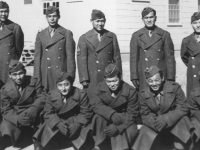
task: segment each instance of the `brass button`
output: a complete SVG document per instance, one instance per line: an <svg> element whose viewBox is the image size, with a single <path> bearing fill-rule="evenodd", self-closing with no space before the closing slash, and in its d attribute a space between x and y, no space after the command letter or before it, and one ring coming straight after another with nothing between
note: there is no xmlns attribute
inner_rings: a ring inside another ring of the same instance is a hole
<svg viewBox="0 0 200 150"><path fill-rule="evenodd" d="M47 60L50 60L50 58L47 58Z"/></svg>
<svg viewBox="0 0 200 150"><path fill-rule="evenodd" d="M47 51L48 51L48 49L44 49Z"/></svg>
<svg viewBox="0 0 200 150"><path fill-rule="evenodd" d="M58 57L59 60L61 57Z"/></svg>
<svg viewBox="0 0 200 150"><path fill-rule="evenodd" d="M190 57L193 59L194 59L194 57Z"/></svg>
<svg viewBox="0 0 200 150"><path fill-rule="evenodd" d="M52 68L50 67L49 65L48 69Z"/></svg>
<svg viewBox="0 0 200 150"><path fill-rule="evenodd" d="M56 66L57 69L60 67Z"/></svg>
<svg viewBox="0 0 200 150"><path fill-rule="evenodd" d="M195 68L195 65L192 65L192 68Z"/></svg>
<svg viewBox="0 0 200 150"><path fill-rule="evenodd" d="M197 75L193 75L193 77L197 77Z"/></svg>
<svg viewBox="0 0 200 150"><path fill-rule="evenodd" d="M60 47L59 49L61 50L63 48Z"/></svg>
<svg viewBox="0 0 200 150"><path fill-rule="evenodd" d="M148 58L145 58L145 61L148 61Z"/></svg>
<svg viewBox="0 0 200 150"><path fill-rule="evenodd" d="M100 70L97 71L100 72Z"/></svg>
<svg viewBox="0 0 200 150"><path fill-rule="evenodd" d="M99 61L96 61L96 63L99 63Z"/></svg>

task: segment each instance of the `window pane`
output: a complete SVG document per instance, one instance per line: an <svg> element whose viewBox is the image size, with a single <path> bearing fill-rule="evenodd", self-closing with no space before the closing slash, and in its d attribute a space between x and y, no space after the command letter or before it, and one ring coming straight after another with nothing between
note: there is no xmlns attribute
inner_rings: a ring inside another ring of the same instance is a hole
<svg viewBox="0 0 200 150"><path fill-rule="evenodd" d="M179 10L180 6L179 8L179 0L169 0L169 22L172 23L178 23L180 19L180 15Z"/></svg>
<svg viewBox="0 0 200 150"><path fill-rule="evenodd" d="M32 4L32 0L24 0L24 4Z"/></svg>
<svg viewBox="0 0 200 150"><path fill-rule="evenodd" d="M43 13L45 16L46 13L46 9L43 9Z"/></svg>
<svg viewBox="0 0 200 150"><path fill-rule="evenodd" d="M44 2L43 7L46 8L46 3L45 4Z"/></svg>
<svg viewBox="0 0 200 150"><path fill-rule="evenodd" d="M55 6L55 2L53 2L53 6Z"/></svg>
<svg viewBox="0 0 200 150"><path fill-rule="evenodd" d="M169 4L179 4L179 0L169 0Z"/></svg>
<svg viewBox="0 0 200 150"><path fill-rule="evenodd" d="M56 2L56 7L59 7L59 2Z"/></svg>

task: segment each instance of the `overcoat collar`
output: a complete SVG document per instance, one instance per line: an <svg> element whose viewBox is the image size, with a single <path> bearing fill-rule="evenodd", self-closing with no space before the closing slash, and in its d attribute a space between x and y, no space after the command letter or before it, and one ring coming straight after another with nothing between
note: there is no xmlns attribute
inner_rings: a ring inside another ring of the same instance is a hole
<svg viewBox="0 0 200 150"><path fill-rule="evenodd" d="M58 114L63 114L69 111L75 107L77 104L78 106L78 101L79 97L77 89L75 87L71 87L73 88L71 89L69 98L67 99L67 103L66 105L63 103L62 96L59 90L57 89L53 90L51 93L51 100L55 101L53 100L55 100L62 104L63 104L62 108L60 109Z"/></svg>
<svg viewBox="0 0 200 150"><path fill-rule="evenodd" d="M122 80L121 90L119 94L113 101L109 106L109 107L114 108L118 107L119 106L120 106L126 102L127 102L127 97L129 93L129 89L128 85L124 82ZM108 98L109 99L112 98L110 94L111 94L109 90L109 87L107 86L105 81L103 82L102 83L99 89L101 91L102 91L100 95L100 96L104 102L106 102Z"/></svg>
<svg viewBox="0 0 200 150"><path fill-rule="evenodd" d="M12 21L8 20L4 25L3 30L1 32L0 36L0 40L6 37L11 34L13 34L13 30L15 25Z"/></svg>
<svg viewBox="0 0 200 150"><path fill-rule="evenodd" d="M157 106L152 92L150 91L150 87L144 88L146 89L141 92L143 93L144 91L144 96L147 101L148 106L152 109L162 114L163 113L167 111L169 109L175 98L175 94L173 92L173 86L171 82L165 81L164 85L163 86L163 100L164 98L163 104L161 109Z"/></svg>
<svg viewBox="0 0 200 150"><path fill-rule="evenodd" d="M41 35L41 39L42 43L44 43L45 48L49 48L48 47L53 45L59 41L64 38L66 31L66 29L65 29L59 25L58 26L55 30L55 32L52 38L50 37L49 28L50 27L45 28L42 32L44 34L39 34Z"/></svg>
<svg viewBox="0 0 200 150"><path fill-rule="evenodd" d="M86 38L89 43L94 47L96 53L97 52L98 52L108 45L108 44L112 42L113 40L112 36L110 32L104 29L103 33L104 32L100 42L99 41L97 37L97 35L94 29L93 29L91 30L90 31L86 33Z"/></svg>
<svg viewBox="0 0 200 150"><path fill-rule="evenodd" d="M151 39L148 34L149 32L149 30L145 27L140 30L140 32L139 37L142 42L145 43L144 49L147 49L154 44L160 40L161 40L162 36L164 31L158 27L156 26L154 30Z"/></svg>
<svg viewBox="0 0 200 150"><path fill-rule="evenodd" d="M187 45L186 45L190 50L191 57L192 56L194 56L198 54L199 52L200 54L200 44L196 42L195 38L193 37L195 36L193 32L192 34L187 37L186 40Z"/></svg>

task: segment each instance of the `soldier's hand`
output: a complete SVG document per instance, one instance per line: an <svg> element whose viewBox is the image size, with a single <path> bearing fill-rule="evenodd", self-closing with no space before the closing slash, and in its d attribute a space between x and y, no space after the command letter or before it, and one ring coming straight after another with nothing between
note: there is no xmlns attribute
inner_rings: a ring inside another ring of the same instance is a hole
<svg viewBox="0 0 200 150"><path fill-rule="evenodd" d="M83 81L82 83L83 87L86 87L84 88L88 87L89 83L88 81Z"/></svg>
<svg viewBox="0 0 200 150"><path fill-rule="evenodd" d="M160 132L167 126L167 123L165 119L161 114L160 117L159 115L156 119L155 117L155 122L154 123L155 127L159 133Z"/></svg>
<svg viewBox="0 0 200 150"><path fill-rule="evenodd" d="M30 126L31 125L31 121L30 121L29 117L23 116L24 115L19 115L17 121L18 124L22 126Z"/></svg>
<svg viewBox="0 0 200 150"><path fill-rule="evenodd" d="M60 121L57 125L57 127L62 134L66 136L68 132L68 128L66 124L65 126L65 123L61 121L61 123Z"/></svg>
<svg viewBox="0 0 200 150"><path fill-rule="evenodd" d="M26 111L26 116L29 117L32 122L35 122L35 120L37 116L37 108L34 106L31 107L24 111Z"/></svg>
<svg viewBox="0 0 200 150"><path fill-rule="evenodd" d="M70 124L74 123L73 117L72 117L68 118L68 119L64 121L65 125L69 126Z"/></svg>
<svg viewBox="0 0 200 150"><path fill-rule="evenodd" d="M139 80L132 80L132 83L136 89L139 89Z"/></svg>
<svg viewBox="0 0 200 150"><path fill-rule="evenodd" d="M114 113L111 117L111 121L116 125L120 125L120 124L124 123L124 119L121 113Z"/></svg>
<svg viewBox="0 0 200 150"><path fill-rule="evenodd" d="M68 126L70 134L69 137L71 137L77 133L81 128L81 124L77 123L73 123Z"/></svg>
<svg viewBox="0 0 200 150"><path fill-rule="evenodd" d="M115 125L112 124L110 125L104 129L104 131L106 134L107 135L110 137L112 137L118 134L119 132Z"/></svg>

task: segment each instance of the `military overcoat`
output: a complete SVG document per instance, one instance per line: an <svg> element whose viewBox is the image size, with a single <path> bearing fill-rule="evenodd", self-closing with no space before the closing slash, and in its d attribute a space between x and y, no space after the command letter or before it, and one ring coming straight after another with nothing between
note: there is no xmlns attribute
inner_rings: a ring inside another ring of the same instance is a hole
<svg viewBox="0 0 200 150"><path fill-rule="evenodd" d="M20 26L17 24L9 20L7 20L2 30L0 30L0 79L4 84L7 82L8 78L8 66L10 62L11 59L20 59L22 51L23 51L24 43L24 35L22 30Z"/></svg>
<svg viewBox="0 0 200 150"><path fill-rule="evenodd" d="M77 61L79 76L79 81L81 82L85 81L89 81L89 87L85 89L87 92L91 103L92 99L92 95L94 92L94 90L98 83L103 81L104 77L104 71L106 66L111 63L114 63L119 69L122 73L122 67L121 60L120 51L116 35L113 33L109 31L105 30L100 42L99 41L96 32L92 29L86 33L81 36L78 43L77 54Z"/></svg>
<svg viewBox="0 0 200 150"><path fill-rule="evenodd" d="M188 98L189 96L191 91L197 87L199 87L198 73L200 70L200 45L195 39L194 34L192 34L186 37L182 40L181 51L181 56L182 60L187 67L187 94L186 92Z"/></svg>
<svg viewBox="0 0 200 150"><path fill-rule="evenodd" d="M20 124L18 124L18 116L31 106L35 106L37 108L38 116L37 120L33 125L33 127L38 127L36 126L40 123L39 118L39 114L43 108L45 103L46 95L43 91L43 87L41 85L40 81L36 78L31 78L30 76L26 76L25 79L23 86L24 87L21 96L17 89L15 83L11 80L10 80L2 87L1 96L1 108L3 119L3 120L0 126L0 130L3 137L3 135L7 135L11 137L11 140L15 145L21 134L21 129L22 129Z"/></svg>
<svg viewBox="0 0 200 150"><path fill-rule="evenodd" d="M120 150L131 149L138 132L136 122L136 117L138 116L139 112L138 98L137 93L135 88L122 81L122 83L120 91L116 98L112 98L111 95L109 88L104 81L104 82L99 83L96 89L95 94L95 99L94 108L93 110L95 114L97 114L105 119L107 123L102 126L99 126L100 123L96 122L97 123L99 128L98 129L95 125L97 131L96 132L100 131L103 132L106 127L110 124L113 124L111 117L114 113L120 113L121 117L120 119L122 123L115 125L119 132L119 134L113 137L111 137L111 145L113 150ZM101 137L97 137L95 138L98 142L98 138L103 138ZM106 137L102 132L100 135Z"/></svg>
<svg viewBox="0 0 200 150"><path fill-rule="evenodd" d="M44 148L48 143L59 131L59 130L56 126L59 122L69 120L71 120L70 123L79 123L83 126L78 137L72 140L72 144L73 143L75 147L79 149L84 143L86 139L89 129L88 125L91 119L93 113L88 100L87 94L81 90L73 86L70 92L70 95L66 101L68 103L64 104L61 94L58 90L59 89L55 89L49 92L48 96L48 100L46 102L44 109L44 117L45 123L38 130L35 134L34 137Z"/></svg>
<svg viewBox="0 0 200 150"><path fill-rule="evenodd" d="M147 86L145 78L144 70L148 68L153 65L157 66L158 68L164 72L165 78L166 79L168 79L175 80L176 68L175 69L176 66L174 54L174 46L171 38L169 33L166 31L158 27L155 28L152 34L152 35L151 39L148 34L149 30L148 29L144 27L138 31L134 33L133 33L130 44L130 72L131 80L139 80L140 88L139 86L140 91Z"/></svg>
<svg viewBox="0 0 200 150"><path fill-rule="evenodd" d="M188 117L186 116L188 112L187 103L187 99L186 101L185 95L180 86L178 83L170 81L165 81L164 85L163 86L163 103L161 108L157 105L154 97L152 92L150 91L150 87L147 87L140 92L141 97L140 98L140 104L142 120L144 125L143 126L140 130L140 133L134 145L134 149L141 150L149 150L151 147L154 140L159 133L157 131L155 127L154 121L156 116L162 115L165 119L167 123L167 129L175 136L180 139L183 143L187 143L191 136L190 132L193 128L193 127ZM145 143L146 144L141 144L141 143Z"/></svg>
<svg viewBox="0 0 200 150"><path fill-rule="evenodd" d="M34 67L34 75L39 78L42 82L42 84L47 91L53 90L56 86L56 82L57 76L59 73L64 71L69 73L74 79L75 77L75 72L76 68L75 63L75 43L73 37L72 32L60 26L58 26L55 30L53 37L51 37L49 32L49 28L47 28L37 34L37 36L35 44Z"/></svg>

